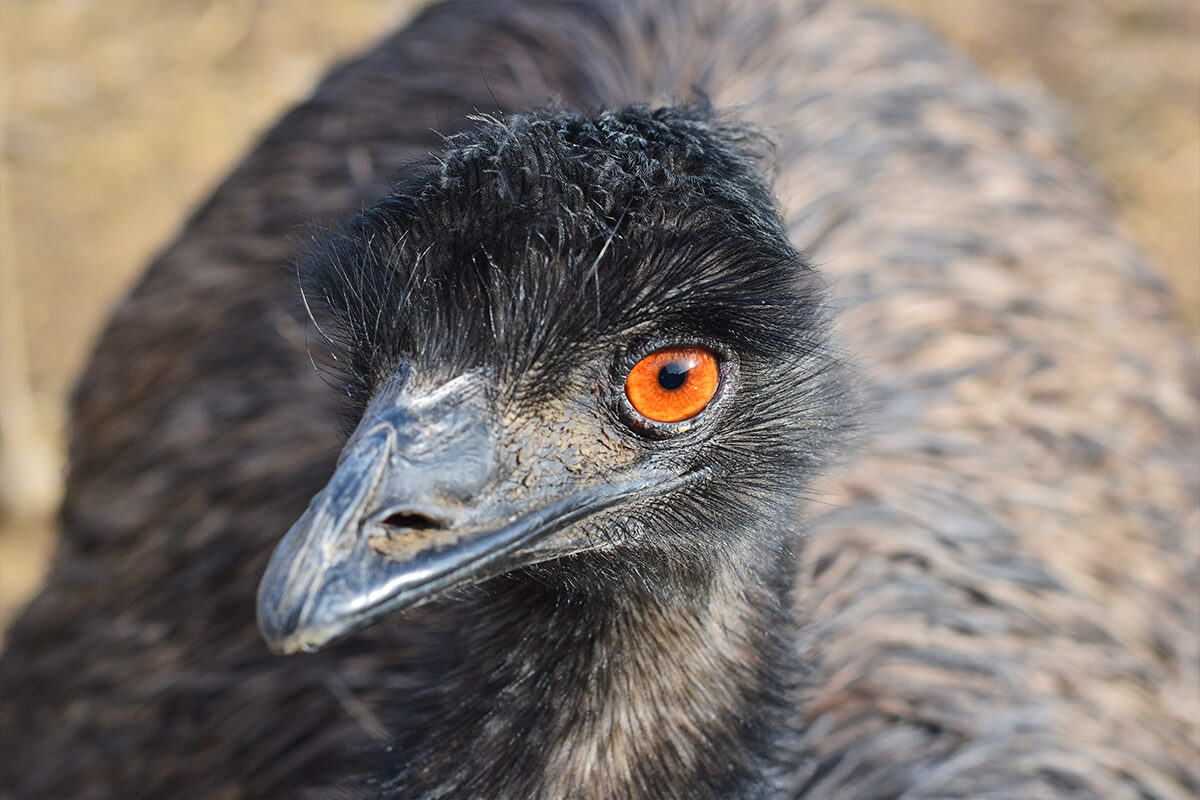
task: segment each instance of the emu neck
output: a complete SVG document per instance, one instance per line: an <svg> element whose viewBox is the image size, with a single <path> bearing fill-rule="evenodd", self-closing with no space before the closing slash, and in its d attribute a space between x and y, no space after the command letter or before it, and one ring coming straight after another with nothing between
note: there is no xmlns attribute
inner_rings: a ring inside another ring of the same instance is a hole
<svg viewBox="0 0 1200 800"><path fill-rule="evenodd" d="M786 615L790 557L768 565L765 574L738 574L727 563L679 574L679 567L639 564L635 575L614 560L594 587L566 587L550 575L526 575L491 585L488 595L442 609L458 627L453 656L431 659L425 686L407 714L406 764L385 783L399 796L557 797L662 797L759 797L772 734L778 728L784 640L790 627Z"/></svg>

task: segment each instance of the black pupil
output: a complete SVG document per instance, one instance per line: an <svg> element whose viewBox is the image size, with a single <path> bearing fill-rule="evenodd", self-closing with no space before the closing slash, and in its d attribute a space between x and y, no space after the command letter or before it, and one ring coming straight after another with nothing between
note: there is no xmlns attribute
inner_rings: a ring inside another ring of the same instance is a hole
<svg viewBox="0 0 1200 800"><path fill-rule="evenodd" d="M663 366L659 371L657 376L659 385L666 391L673 391L678 389L686 382L690 369L685 363L676 362L672 362Z"/></svg>

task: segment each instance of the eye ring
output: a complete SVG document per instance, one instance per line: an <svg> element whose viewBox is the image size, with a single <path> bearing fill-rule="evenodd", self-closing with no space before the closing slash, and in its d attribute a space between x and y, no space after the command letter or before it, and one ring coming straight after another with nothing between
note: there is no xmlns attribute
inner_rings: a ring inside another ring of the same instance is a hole
<svg viewBox="0 0 1200 800"><path fill-rule="evenodd" d="M661 348L642 358L629 371L625 380L625 398L634 412L649 423L668 424L684 422L701 414L717 395L721 380L721 367L718 355L707 347L691 345Z"/></svg>

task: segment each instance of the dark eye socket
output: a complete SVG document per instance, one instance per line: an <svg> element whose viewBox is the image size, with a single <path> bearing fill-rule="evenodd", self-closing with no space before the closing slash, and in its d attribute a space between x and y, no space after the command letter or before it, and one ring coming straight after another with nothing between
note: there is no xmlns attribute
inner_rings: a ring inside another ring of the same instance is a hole
<svg viewBox="0 0 1200 800"><path fill-rule="evenodd" d="M628 373L625 383L625 394L634 411L651 421L668 423L682 421L694 417L703 411L716 394L720 378L720 370L717 355L705 347L695 346L663 348L643 358Z"/></svg>

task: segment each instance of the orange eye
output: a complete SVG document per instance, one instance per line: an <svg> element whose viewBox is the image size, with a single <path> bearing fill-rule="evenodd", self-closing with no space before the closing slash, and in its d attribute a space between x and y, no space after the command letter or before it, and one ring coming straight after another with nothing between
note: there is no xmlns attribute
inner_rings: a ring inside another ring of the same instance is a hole
<svg viewBox="0 0 1200 800"><path fill-rule="evenodd" d="M655 352L639 361L628 374L625 385L626 396L636 411L648 419L659 422L677 422L691 418L702 412L716 393L719 380L719 371L716 356L707 348L692 346L666 348Z"/></svg>

